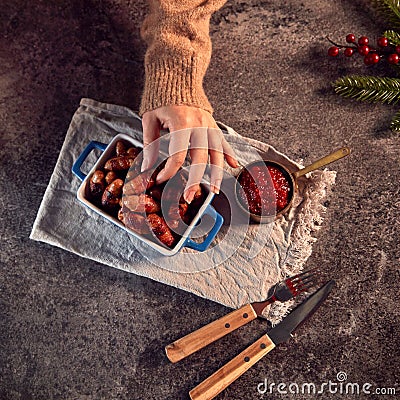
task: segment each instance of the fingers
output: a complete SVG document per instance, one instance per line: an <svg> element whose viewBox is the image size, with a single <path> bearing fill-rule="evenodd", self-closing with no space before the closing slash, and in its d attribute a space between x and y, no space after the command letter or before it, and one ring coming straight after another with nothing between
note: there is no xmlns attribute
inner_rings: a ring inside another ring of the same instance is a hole
<svg viewBox="0 0 400 400"><path fill-rule="evenodd" d="M158 184L163 182L169 179L176 174L176 173L183 164L186 158L187 150L189 145L191 130L189 129L184 129L179 131L171 133L170 141L169 146L169 156L166 163L164 168L158 173L156 180Z"/></svg>
<svg viewBox="0 0 400 400"><path fill-rule="evenodd" d="M212 192L218 194L221 186L223 175L224 160L224 156L222 142L222 132L218 129L210 129L208 136L208 142L210 158L211 169L210 180L210 188Z"/></svg>
<svg viewBox="0 0 400 400"><path fill-rule="evenodd" d="M209 129L208 137L209 143L209 149L211 169L211 192L218 194L219 192L223 177L224 159L225 158L228 164L233 168L237 168L239 165L236 159L235 153L230 145L226 140L221 130L216 128L217 129Z"/></svg>
<svg viewBox="0 0 400 400"><path fill-rule="evenodd" d="M142 120L143 132L143 142L144 146L143 151L143 160L141 168L142 172L148 169L154 165L157 160L159 152L159 140L157 140L160 136L160 122L156 117L149 113L145 113Z"/></svg>
<svg viewBox="0 0 400 400"><path fill-rule="evenodd" d="M202 179L207 165L208 159L208 145L207 128L196 128L191 132L190 145L190 149L191 165L190 167L188 181L185 189L184 198L186 202L191 203Z"/></svg>
<svg viewBox="0 0 400 400"><path fill-rule="evenodd" d="M236 168L239 167L239 164L236 158L235 152L234 151L231 146L226 140L223 136L222 138L222 145L224 156L227 162L232 168Z"/></svg>
<svg viewBox="0 0 400 400"><path fill-rule="evenodd" d="M192 201L204 174L208 160L208 155L210 156L211 172L210 190L214 193L219 193L223 177L224 158L233 169L239 166L233 150L210 114L198 108L182 106L167 106L143 114L143 139L144 145L143 154L142 171L150 168L154 165L158 158L160 147L159 137L161 128L166 128L170 131L169 156L164 167L159 173L156 179L158 183L165 182L175 175L185 162L188 149L190 144L191 165L189 172L188 182L185 189L184 197L188 204Z"/></svg>

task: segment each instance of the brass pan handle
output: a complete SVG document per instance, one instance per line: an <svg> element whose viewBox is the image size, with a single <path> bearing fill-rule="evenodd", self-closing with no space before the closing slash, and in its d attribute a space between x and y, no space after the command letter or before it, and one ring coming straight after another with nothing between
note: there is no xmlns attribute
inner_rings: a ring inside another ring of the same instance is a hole
<svg viewBox="0 0 400 400"><path fill-rule="evenodd" d="M293 173L293 177L296 179L306 174L319 168L329 164L342 158L350 154L352 150L348 147L342 147L334 152L314 162L308 166Z"/></svg>

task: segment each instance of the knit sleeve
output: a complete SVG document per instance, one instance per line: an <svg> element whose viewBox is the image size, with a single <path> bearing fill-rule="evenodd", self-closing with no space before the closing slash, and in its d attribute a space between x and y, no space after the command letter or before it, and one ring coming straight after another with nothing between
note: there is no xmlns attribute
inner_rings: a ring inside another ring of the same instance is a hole
<svg viewBox="0 0 400 400"><path fill-rule="evenodd" d="M182 0L178 1L170 0L150 0L150 12L143 23L141 30L142 38L147 42L147 51L145 57L145 82L140 109L140 115L148 111L167 105L188 105L201 108L212 113L212 108L203 90L203 79L209 64L211 56L211 41L209 35L209 25L211 14L223 6L226 0Z"/></svg>

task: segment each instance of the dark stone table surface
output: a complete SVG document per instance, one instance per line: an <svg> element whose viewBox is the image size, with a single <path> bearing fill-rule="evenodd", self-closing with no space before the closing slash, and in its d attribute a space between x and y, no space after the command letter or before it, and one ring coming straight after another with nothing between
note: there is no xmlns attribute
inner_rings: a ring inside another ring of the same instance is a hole
<svg viewBox="0 0 400 400"><path fill-rule="evenodd" d="M82 96L137 109L142 88L144 45L138 33L147 10L145 0L49 1L2 0L0 16L0 62L1 248L0 290L0 399L188 399L188 391L266 331L264 321L256 321L176 365L169 363L163 352L164 345L230 311L225 307L168 286L84 259L52 246L30 240L28 236L57 158L70 120ZM327 390L329 381L337 385L340 371L348 375L344 383L371 384L371 389L395 387L399 397L399 232L400 210L399 183L400 136L387 129L397 106L364 104L344 99L332 92L331 81L348 73L368 74L382 71L364 66L360 57L328 59L326 35L343 42L346 33L364 34L376 39L385 28L368 1L291 0L284 2L251 0L228 2L212 19L213 58L204 83L217 118L245 135L268 142L295 160L309 163L343 145L351 146L353 154L333 166L338 173L325 218L306 267L320 266L326 278L334 278L338 285L321 310L284 345L276 349L222 393L218 399L370 399L384 396L340 394L338 385ZM325 384L323 395L289 394L290 383L292 392L303 383ZM266 379L269 392L262 393Z"/></svg>

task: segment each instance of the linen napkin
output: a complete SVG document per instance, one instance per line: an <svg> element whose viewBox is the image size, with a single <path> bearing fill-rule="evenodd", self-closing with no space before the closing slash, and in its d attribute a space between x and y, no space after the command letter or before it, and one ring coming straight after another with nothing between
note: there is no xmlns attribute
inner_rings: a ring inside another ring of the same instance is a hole
<svg viewBox="0 0 400 400"><path fill-rule="evenodd" d="M321 226L325 209L323 204L336 177L335 171L315 171L298 180L299 186L291 212L270 224L241 226L233 224L224 226L217 236L213 248L202 253L186 249L171 257L163 256L147 248L141 241L86 207L77 200L76 193L81 182L71 171L71 167L88 143L93 140L108 143L117 133L124 133L142 141L141 119L136 113L125 107L84 98L73 117L53 173L45 193L30 235L31 239L44 242L110 266L179 288L235 309L248 302L264 300L271 286L283 278L301 271L312 251L312 246L316 239L313 235ZM219 123L220 128L235 151L242 165L254 160L255 154L262 154L269 159L278 161L292 171L298 169L299 165L267 144L242 136L226 125ZM287 312L292 303L275 303L267 310L266 317L275 325ZM100 154L92 151L83 166L88 172ZM218 210L218 198L213 203Z"/></svg>

